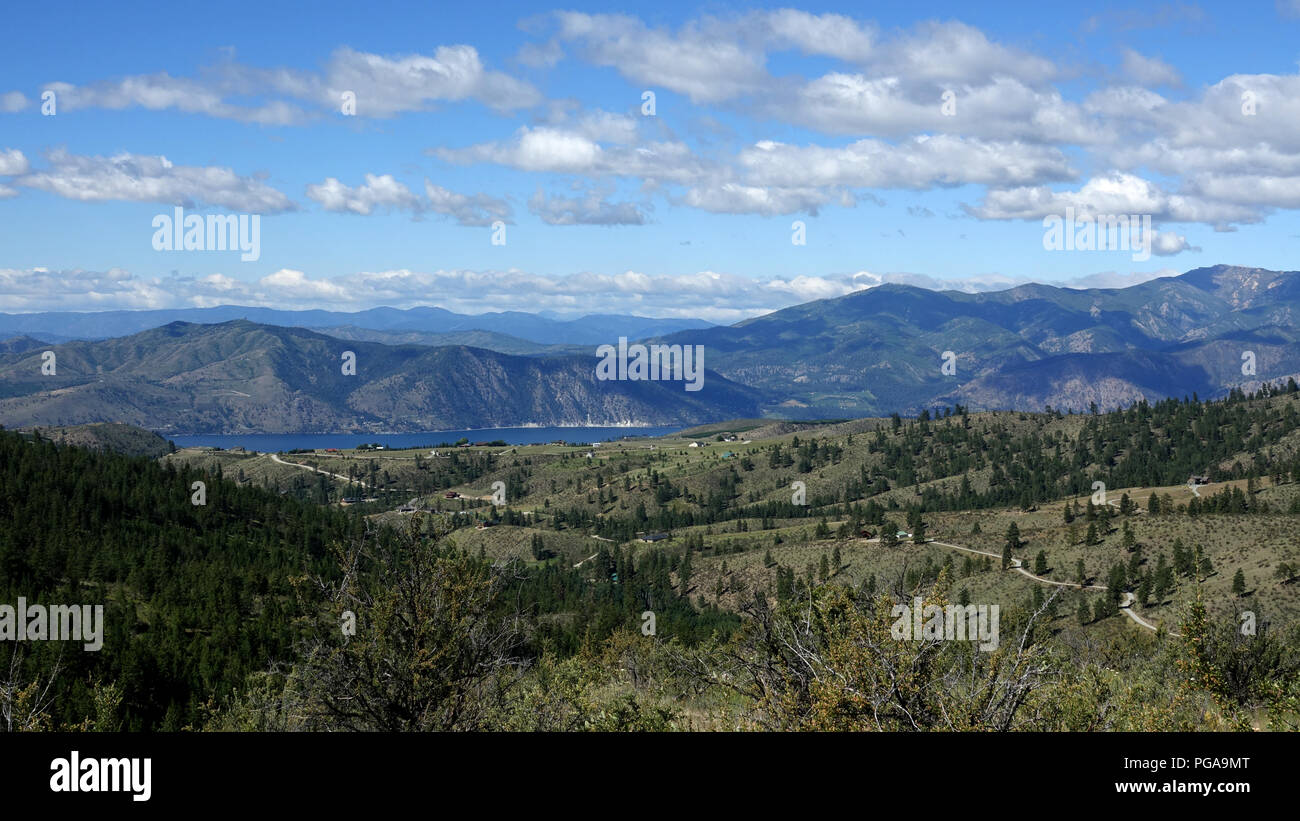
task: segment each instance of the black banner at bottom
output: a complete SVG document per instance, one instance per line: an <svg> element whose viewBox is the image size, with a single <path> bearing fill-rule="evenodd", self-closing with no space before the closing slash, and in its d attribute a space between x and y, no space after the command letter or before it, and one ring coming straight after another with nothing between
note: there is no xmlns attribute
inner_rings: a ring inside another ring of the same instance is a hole
<svg viewBox="0 0 1300 821"><path fill-rule="evenodd" d="M397 801L506 801L500 809L578 801L590 807L641 807L661 801L668 808L716 804L729 811L781 797L799 800L828 793L921 801L927 807L973 808L986 799L1006 808L1025 800L1090 805L1196 800L1219 809L1261 797L1276 802L1291 793L1294 739L1282 734L1002 734L861 734L827 735L761 734L542 735L500 734L405 735L341 734L204 735L36 734L0 736L0 764L6 796L36 807L80 809L104 808L127 813L182 809L371 808Z"/></svg>

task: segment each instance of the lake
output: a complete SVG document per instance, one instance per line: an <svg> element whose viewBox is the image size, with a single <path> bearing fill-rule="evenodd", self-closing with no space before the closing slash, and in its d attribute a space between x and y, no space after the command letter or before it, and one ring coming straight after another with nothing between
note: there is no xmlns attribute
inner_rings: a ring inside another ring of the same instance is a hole
<svg viewBox="0 0 1300 821"><path fill-rule="evenodd" d="M208 446L226 449L238 446L250 450L273 452L297 449L353 448L361 444L379 443L391 449L426 447L455 442L462 437L472 442L501 440L512 445L543 443L559 440L577 443L586 443L615 440L627 436L660 436L683 430L680 426L662 427L541 427L505 428L384 434L364 433L332 434L239 434L229 435L207 434L164 436L180 447Z"/></svg>

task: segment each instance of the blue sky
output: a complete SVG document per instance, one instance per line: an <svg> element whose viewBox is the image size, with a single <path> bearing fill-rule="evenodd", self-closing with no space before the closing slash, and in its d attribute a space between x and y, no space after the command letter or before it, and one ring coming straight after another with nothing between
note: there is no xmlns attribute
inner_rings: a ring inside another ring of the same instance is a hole
<svg viewBox="0 0 1300 821"><path fill-rule="evenodd" d="M471 313L508 309L704 317L723 322L888 281L977 289L1034 281L1073 285L1119 285L1221 262L1292 270L1300 242L1300 2L1069 6L1038 3L759 4L540 5L536 4L314 3L310 12L267 4L18 4L5 11L12 37L0 59L0 312L251 304L341 310L431 304ZM1042 220L1068 208L1084 213L1150 215L1158 235L1149 260L1124 251L1047 251ZM193 214L250 214L261 218L260 255L245 262L237 251L155 251L152 219L181 203ZM356 95L355 117L339 111L344 91ZM41 113L44 91L54 91L55 115ZM655 115L642 114L644 91L655 93ZM795 220L805 225L806 244L791 243ZM495 221L505 222L505 244L491 243Z"/></svg>

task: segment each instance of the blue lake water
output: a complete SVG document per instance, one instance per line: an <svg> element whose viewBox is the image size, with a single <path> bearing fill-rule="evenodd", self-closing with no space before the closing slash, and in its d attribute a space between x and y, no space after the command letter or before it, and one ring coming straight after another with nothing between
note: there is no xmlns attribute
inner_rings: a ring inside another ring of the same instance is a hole
<svg viewBox="0 0 1300 821"><path fill-rule="evenodd" d="M432 446L454 442L463 437L472 442L501 440L513 445L543 443L560 440L573 443L586 443L615 440L627 436L658 436L673 433L683 429L679 426L634 428L624 427L539 427L463 430L386 434L361 433L351 434L242 434L228 435L206 434L164 436L180 447L206 446L224 448L238 447L265 452L273 452L307 448L353 448L361 444L379 443L393 449Z"/></svg>

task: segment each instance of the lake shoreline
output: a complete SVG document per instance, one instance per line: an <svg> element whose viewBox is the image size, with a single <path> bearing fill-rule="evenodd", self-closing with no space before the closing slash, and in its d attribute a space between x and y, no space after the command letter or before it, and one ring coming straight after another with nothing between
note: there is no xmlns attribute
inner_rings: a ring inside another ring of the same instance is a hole
<svg viewBox="0 0 1300 821"><path fill-rule="evenodd" d="M440 446L454 443L461 438L473 441L504 441L507 446L542 444L562 440L568 443L588 443L628 437L649 438L680 432L685 426L526 426L395 433L351 433L295 434L258 433L238 434L159 434L179 447L218 447L224 449L239 447L260 452L275 452L300 449L321 449L328 448L351 449L363 444L379 444L393 450Z"/></svg>

